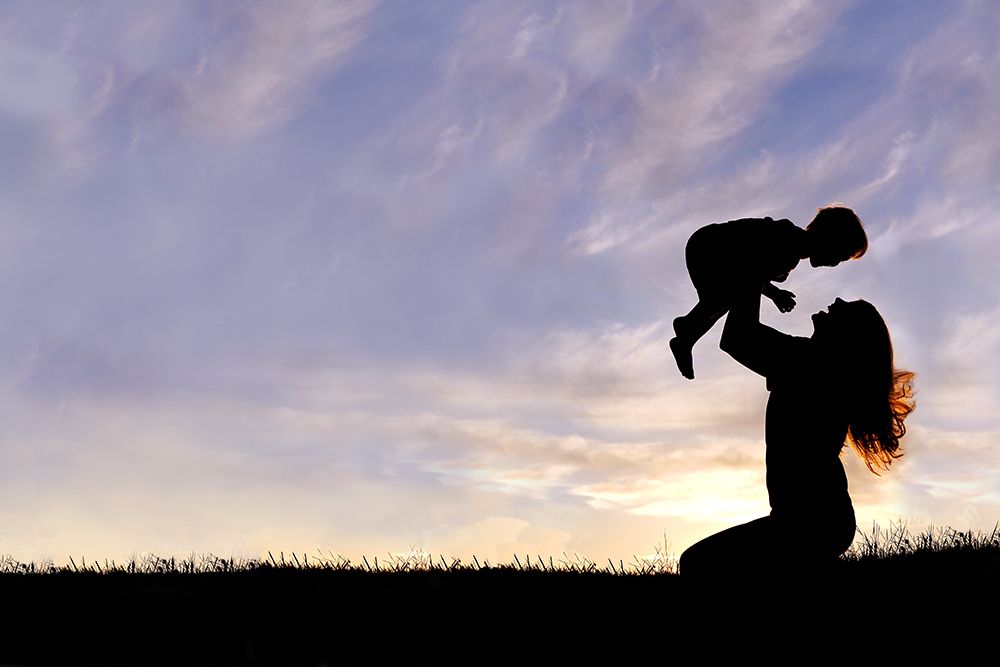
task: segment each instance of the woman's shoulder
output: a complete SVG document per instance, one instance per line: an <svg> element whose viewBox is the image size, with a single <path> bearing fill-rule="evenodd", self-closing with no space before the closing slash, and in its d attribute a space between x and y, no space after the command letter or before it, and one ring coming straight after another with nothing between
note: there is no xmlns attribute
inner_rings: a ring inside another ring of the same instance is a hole
<svg viewBox="0 0 1000 667"><path fill-rule="evenodd" d="M767 388L770 392L776 388L797 386L804 381L808 381L816 370L815 347L811 338L795 336L772 330L776 336L771 347L773 351L766 378L767 382Z"/></svg>

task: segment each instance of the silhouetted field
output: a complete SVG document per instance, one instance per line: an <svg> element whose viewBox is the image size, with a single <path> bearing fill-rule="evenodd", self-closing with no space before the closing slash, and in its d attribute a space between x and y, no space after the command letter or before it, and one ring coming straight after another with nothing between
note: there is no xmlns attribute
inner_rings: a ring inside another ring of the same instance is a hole
<svg viewBox="0 0 1000 667"><path fill-rule="evenodd" d="M203 556L180 560L144 556L125 563L22 564L5 557L0 563L0 593L4 609L0 632L0 662L7 664L156 664L295 665L377 664L388 658L442 664L501 661L533 664L542 660L647 661L651 652L666 662L695 662L691 653L736 656L775 644L791 657L832 637L852 637L825 647L823 652L847 657L867 640L889 641L899 631L911 636L918 621L936 636L993 634L998 619L994 601L1000 590L1000 530L987 534L940 530L913 537L899 529L869 535L830 571L780 582L758 582L749 568L741 585L693 585L675 574L674 559L660 558L599 566L583 558L549 560L520 558L511 565L450 562L420 554L354 563L336 557L324 559L280 554L259 560L237 560Z"/></svg>

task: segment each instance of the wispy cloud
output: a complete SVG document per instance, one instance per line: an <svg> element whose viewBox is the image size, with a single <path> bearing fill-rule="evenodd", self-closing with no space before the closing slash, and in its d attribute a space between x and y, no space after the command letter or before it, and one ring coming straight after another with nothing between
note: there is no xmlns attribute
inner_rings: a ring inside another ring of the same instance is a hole
<svg viewBox="0 0 1000 667"><path fill-rule="evenodd" d="M377 0L297 0L293 2L260 2L248 4L207 5L200 19L206 24L207 40L198 48L198 58L193 71L182 74L182 84L190 99L184 115L194 126L237 136L252 135L272 130L293 117L309 99L309 95L322 80L348 59L368 34L367 16L380 4Z"/></svg>

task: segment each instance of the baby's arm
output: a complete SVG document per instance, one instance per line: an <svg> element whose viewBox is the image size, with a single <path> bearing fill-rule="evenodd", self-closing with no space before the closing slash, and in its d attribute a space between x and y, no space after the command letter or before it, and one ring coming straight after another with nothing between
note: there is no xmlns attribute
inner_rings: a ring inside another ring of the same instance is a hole
<svg viewBox="0 0 1000 667"><path fill-rule="evenodd" d="M766 282L761 293L768 297L782 313L790 312L795 306L795 296L792 292L778 288L772 282Z"/></svg>

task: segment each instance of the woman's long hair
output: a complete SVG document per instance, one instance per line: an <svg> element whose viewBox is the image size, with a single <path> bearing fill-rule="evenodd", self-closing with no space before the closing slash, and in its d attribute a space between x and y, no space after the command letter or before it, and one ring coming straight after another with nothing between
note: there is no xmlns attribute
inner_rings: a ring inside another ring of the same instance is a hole
<svg viewBox="0 0 1000 667"><path fill-rule="evenodd" d="M905 432L904 419L914 410L913 391L914 373L894 367L891 340L883 319L874 306L862 299L845 304L844 317L839 318L836 335L829 344L834 348L830 359L840 366L835 371L849 370L842 388L844 404L849 423L847 440L872 473L879 476L878 470L887 471L893 461L903 455L899 443Z"/></svg>

